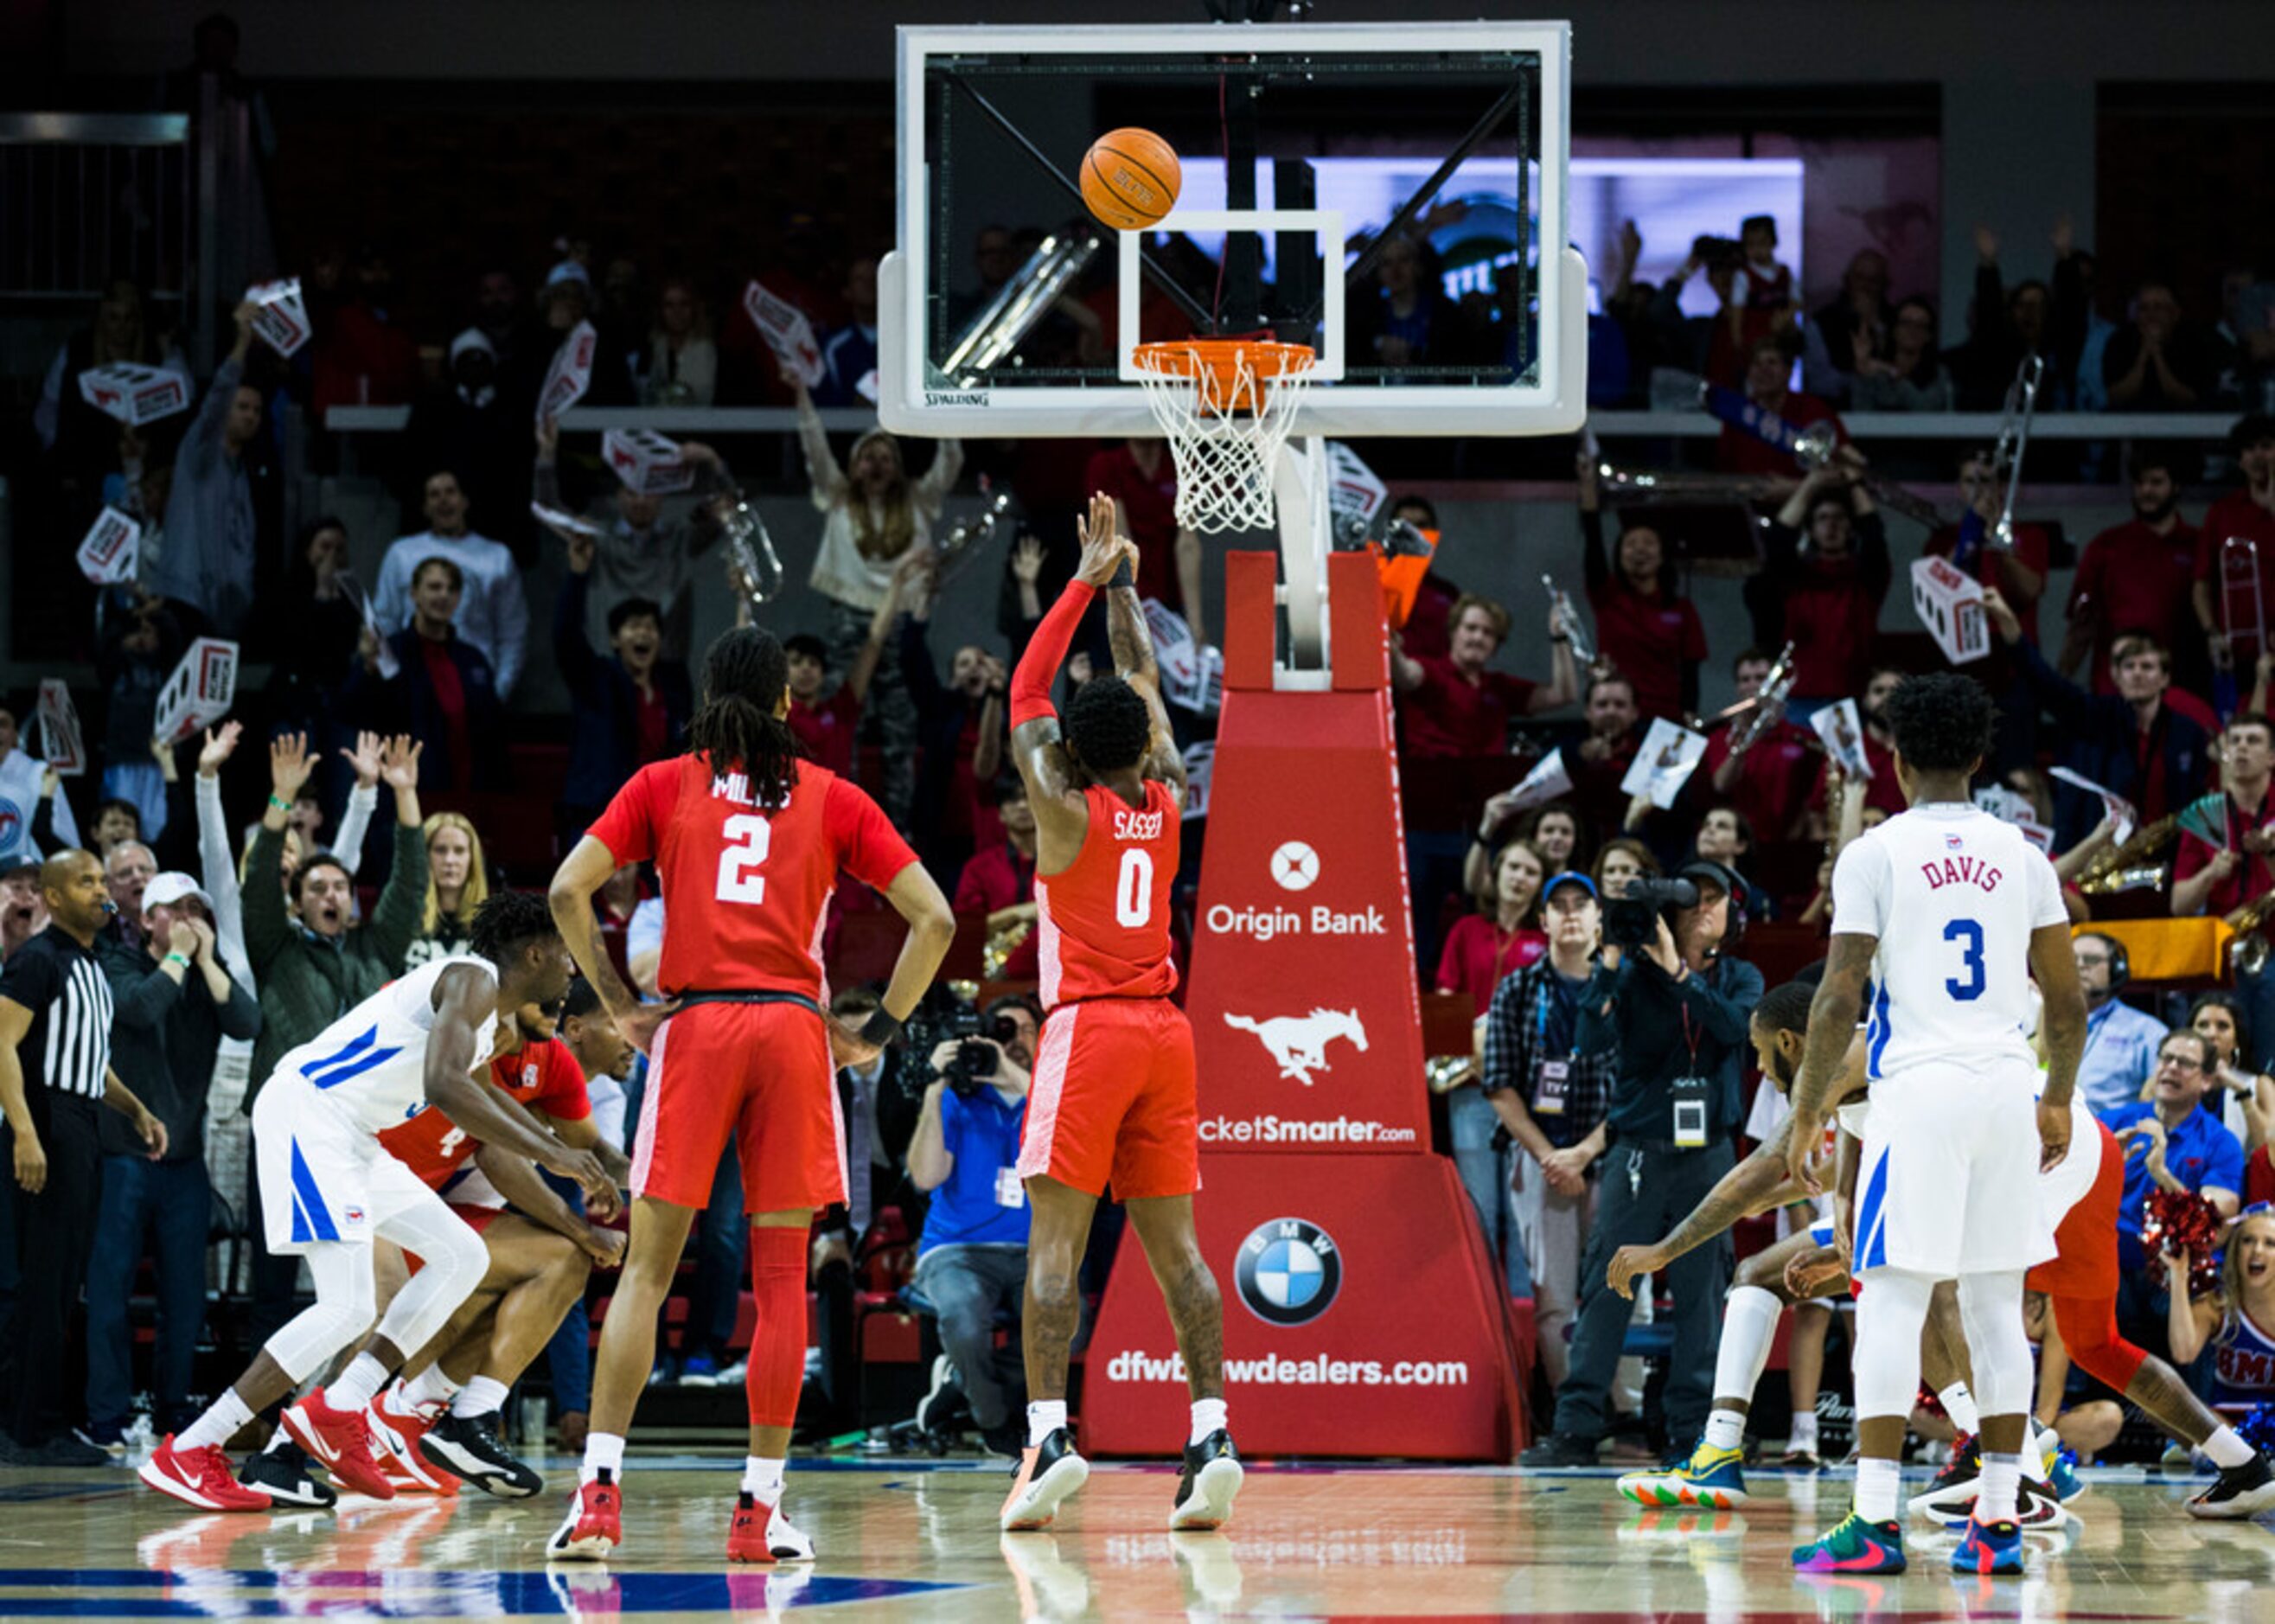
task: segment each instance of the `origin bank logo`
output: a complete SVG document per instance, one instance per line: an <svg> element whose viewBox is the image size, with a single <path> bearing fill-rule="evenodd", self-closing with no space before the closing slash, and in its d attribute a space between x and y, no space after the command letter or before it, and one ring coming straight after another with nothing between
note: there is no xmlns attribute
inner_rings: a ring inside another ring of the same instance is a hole
<svg viewBox="0 0 2275 1624"><path fill-rule="evenodd" d="M1306 842L1291 840L1281 844L1274 850L1270 857L1270 871L1274 882L1286 891L1302 891L1311 888L1319 877L1320 863L1317 850Z"/></svg>
<svg viewBox="0 0 2275 1624"><path fill-rule="evenodd" d="M1338 1040L1348 1041L1362 1054L1369 1048L1366 1035L1357 1009L1338 1010L1315 1007L1307 1016L1271 1017L1261 1021L1228 1012L1225 1016L1228 1026L1256 1035L1278 1065L1280 1076L1312 1085L1312 1072L1332 1070L1325 1056L1328 1045Z"/></svg>
<svg viewBox="0 0 2275 1624"><path fill-rule="evenodd" d="M1339 1250L1325 1230L1304 1219L1280 1218L1258 1226L1241 1244L1236 1271L1236 1290L1243 1303L1259 1318L1275 1326L1298 1326L1319 1317L1333 1304L1340 1288L1342 1272Z"/></svg>

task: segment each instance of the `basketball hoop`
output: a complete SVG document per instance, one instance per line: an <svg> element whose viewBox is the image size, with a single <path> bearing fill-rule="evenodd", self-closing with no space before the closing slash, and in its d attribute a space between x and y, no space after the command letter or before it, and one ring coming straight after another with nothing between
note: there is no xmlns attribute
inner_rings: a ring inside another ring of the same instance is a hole
<svg viewBox="0 0 2275 1624"><path fill-rule="evenodd" d="M1274 529L1277 523L1272 466L1292 427L1296 408L1310 381L1317 359L1311 347L1262 338L1191 338L1137 345L1131 356L1149 410L1169 442L1177 473L1176 515L1180 525L1201 533Z"/></svg>

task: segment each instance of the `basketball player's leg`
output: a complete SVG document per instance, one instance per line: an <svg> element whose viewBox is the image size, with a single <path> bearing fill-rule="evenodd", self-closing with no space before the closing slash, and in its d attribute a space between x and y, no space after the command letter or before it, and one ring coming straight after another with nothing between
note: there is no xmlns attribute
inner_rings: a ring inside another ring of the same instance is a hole
<svg viewBox="0 0 2275 1624"><path fill-rule="evenodd" d="M591 1424L593 1436L613 1436L617 1441L614 1465L621 1462L621 1438L627 1431L654 1360L657 1315L667 1298L698 1209L651 1196L639 1196L632 1204L624 1259L603 1326L594 1369ZM593 1459L588 1442L587 1469Z"/></svg>
<svg viewBox="0 0 2275 1624"><path fill-rule="evenodd" d="M1190 1398L1196 1403L1223 1400L1221 1300L1217 1283L1198 1244L1191 1195L1128 1199L1124 1205L1167 1308L1186 1371Z"/></svg>
<svg viewBox="0 0 2275 1624"><path fill-rule="evenodd" d="M510 1386L546 1346L589 1280L590 1258L571 1238L522 1214L508 1211L493 1220L482 1235L489 1262L480 1285L439 1335L405 1370L413 1375L430 1363L439 1367L447 1379L460 1387L480 1378Z"/></svg>
<svg viewBox="0 0 2275 1624"><path fill-rule="evenodd" d="M1032 1422L1038 1406L1054 1406L1059 1424L1063 1424L1071 1344L1077 1332L1080 1311L1079 1271L1099 1195L1069 1185L1045 1174L1024 1180L1032 1213L1026 1278L1023 1296L1022 1345Z"/></svg>

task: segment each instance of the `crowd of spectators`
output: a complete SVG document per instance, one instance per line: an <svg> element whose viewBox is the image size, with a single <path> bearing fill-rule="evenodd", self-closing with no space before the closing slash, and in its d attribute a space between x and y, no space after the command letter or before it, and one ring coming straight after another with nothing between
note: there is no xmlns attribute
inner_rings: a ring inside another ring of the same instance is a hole
<svg viewBox="0 0 2275 1624"><path fill-rule="evenodd" d="M939 1009L937 1039L843 1076L855 1197L815 1237L815 1289L842 1303L894 1211L945 1351L926 1412L1001 1442L1017 1384L993 1341L1024 1255L993 1188L1016 1144L1038 1013L1015 989L1034 973L1034 820L1006 764L1006 674L1069 563L1071 501L1106 489L1142 545L1145 592L1208 642L1201 548L1174 519L1176 469L1158 440L1088 448L1078 487L1000 446L971 452L1020 481L1024 525L999 548L997 636L945 651L930 636L957 560L938 546L967 449L907 446L880 428L833 442L816 406L856 404L875 355L875 261L859 256L798 286L826 362L812 389L686 278L666 278L646 310L628 267L571 245L525 298L515 273L486 271L424 386L406 336L381 318L383 260L341 255L308 268L315 343L291 364L255 344L244 306L227 356L183 419L125 432L79 401L77 374L111 359L185 367L132 287L117 287L56 359L40 423L64 511L75 523L108 501L143 519L141 570L98 603L100 805L76 806L19 735L26 704L0 710L0 787L29 811L0 834L0 946L11 962L72 908L36 861L89 839L117 912L85 946L109 987L111 1062L136 1105L102 1125L101 1201L78 1221L102 1254L85 1276L91 1354L85 1396L62 1408L106 1446L131 1424L126 1307L145 1241L155 1262L160 1336L147 1381L159 1427L183 1413L206 1281L185 1239L216 1192L243 1213L242 1112L276 1057L403 970L457 949L488 889L540 877L497 870L498 837L549 827L558 850L640 766L682 749L696 596L752 593L722 540L738 481L717 449L683 444L693 488L662 498L602 472L533 407L563 336L588 319L601 333L588 404L777 402L795 408L814 523L788 548L826 607L820 634L790 638L791 725L816 760L863 779L988 940L986 1013ZM1603 1253L1678 1214L1725 1167L1747 1120L1746 1019L1764 980L1742 951L1750 924L1826 929L1829 865L1841 843L1901 808L1881 710L1921 657L1877 631L1899 563L1862 447L1815 468L1733 425L1715 453L1759 521L1747 647L1712 649L1664 516L1616 498L1586 455L1576 480L1592 649L1456 582L1471 555L1419 491L1388 504L1436 545L1391 661L1419 976L1478 1020L1477 1066L1446 1100L1446 1131L1515 1295L1531 1297L1559 1437L1593 1440L1642 1400L1619 1366L1629 1305L1602 1291ZM2004 547L1980 541L2007 494L1979 453L1956 466L1973 517L1925 542L1983 583L1996 647L1976 670L2003 709L2000 756L1985 774L2048 830L2075 916L2234 914L2275 894L2271 653L2227 612L2228 538L2256 542L2260 592L2275 592L2275 418L2248 410L2225 444L2132 447L2128 505L2084 546L2067 604L2046 603L2049 539L2026 518ZM1768 222L1754 221L1655 289L1621 275L1592 341L1619 357L1597 373L1641 399L1658 372L1700 378L1846 448L1840 412L1995 408L2025 353L2045 358L2048 407L2173 412L2256 404L2271 371L2265 285L2233 278L2219 322L2193 321L2165 285L2137 289L2120 322L2097 313L2091 256L2058 231L2050 278L2008 283L1984 233L1967 342L1939 352L1932 303L1891 289L1885 259L1859 253L1833 302L1807 318ZM2134 1326L2183 1323L2136 1231L2148 1183L2206 1190L2231 1214L2247 1186L2275 1191L2266 1139L2275 1095L2250 1034L2275 1035L2275 983L2254 971L2175 1024L2126 1001L2121 945L2091 934L2078 942L2095 1032L2080 1085L2129 1145ZM390 540L368 589L349 572L350 525L327 516L273 539L279 398L321 406L351 371L412 403L401 493L421 528ZM1420 239L1388 244L1353 322L1378 366L1475 359L1493 346L1498 294L1450 300ZM189 638L238 637L272 675L241 706L266 743L268 777L236 767L237 723L207 735L187 782L154 734L157 691ZM699 1386L729 1371L740 1231L732 1163L722 1165L674 1378ZM1661 1405L1678 1440L1702 1415L1727 1243L1669 1272L1674 1350ZM567 767L549 804L515 782L516 688L548 655L569 696ZM1638 878L1665 874L1698 888L1659 940L1606 948L1606 917ZM1656 721L1706 732L1706 754L1667 805L1625 785ZM636 980L654 981L652 877L628 871L600 904ZM858 1413L849 1338L825 1313L815 1381L835 1419ZM252 1342L290 1312L293 1269L252 1249ZM1811 718L1856 701L1864 775L1829 760ZM2144 834L2124 850L2105 797L2046 775L2066 767L2127 803ZM525 589L538 548L559 548L567 574L549 607ZM1728 669L1740 703L1720 717L1698 714L1709 662ZM2233 483L2192 526L2185 491L2211 470ZM1682 319L1681 283L1704 274L1719 313ZM51 1446L62 1415L25 1416L15 1447ZM1210 736L1206 701L1175 712L1183 744ZM1543 797L1516 788L1553 752L1561 784ZM979 269L1009 274L1013 245L982 238ZM140 1111L165 1124L163 1153L136 1148ZM830 951L864 902L849 896L833 912Z"/></svg>

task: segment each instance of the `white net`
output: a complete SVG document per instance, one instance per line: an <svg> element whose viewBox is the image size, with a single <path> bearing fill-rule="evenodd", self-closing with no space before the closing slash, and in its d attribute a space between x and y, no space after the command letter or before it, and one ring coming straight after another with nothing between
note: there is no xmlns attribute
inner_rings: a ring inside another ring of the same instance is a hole
<svg viewBox="0 0 2275 1624"><path fill-rule="evenodd" d="M1277 521L1272 472L1316 362L1311 351L1293 345L1243 344L1207 351L1193 344L1147 345L1134 356L1147 404L1169 442L1177 472L1176 517L1181 525L1204 534L1275 528Z"/></svg>

